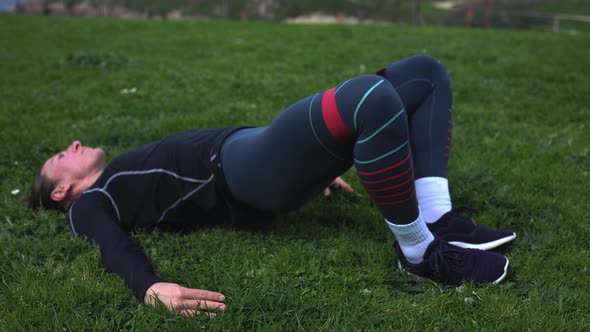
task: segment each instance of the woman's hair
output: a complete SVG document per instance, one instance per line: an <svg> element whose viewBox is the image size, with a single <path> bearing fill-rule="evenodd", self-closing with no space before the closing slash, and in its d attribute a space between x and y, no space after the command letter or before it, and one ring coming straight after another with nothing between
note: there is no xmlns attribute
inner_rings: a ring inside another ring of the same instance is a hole
<svg viewBox="0 0 590 332"><path fill-rule="evenodd" d="M33 179L33 183L31 192L27 198L26 197L26 202L29 208L34 209L41 207L47 209L51 209L63 211L66 211L67 207L67 202L58 202L54 201L51 197L51 193L55 188L56 185L54 181L45 175L41 175L41 170L36 174Z"/></svg>

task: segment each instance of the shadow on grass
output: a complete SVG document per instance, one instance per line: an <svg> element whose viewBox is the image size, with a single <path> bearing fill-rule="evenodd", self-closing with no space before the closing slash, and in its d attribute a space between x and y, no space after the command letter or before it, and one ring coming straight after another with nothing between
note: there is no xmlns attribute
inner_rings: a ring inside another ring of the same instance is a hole
<svg viewBox="0 0 590 332"><path fill-rule="evenodd" d="M382 221L377 211L367 217L375 207L367 197L341 192L334 192L329 198L318 197L299 209L286 213L277 215L264 213L258 213L231 221L227 219L211 219L189 224L185 222L167 224L149 228L146 230L154 230L182 235L200 231L205 231L213 229L222 229L247 233L268 234L298 238L304 240L312 240L329 237L340 232L359 232L380 235L385 241L386 237L382 235L384 228L377 226Z"/></svg>

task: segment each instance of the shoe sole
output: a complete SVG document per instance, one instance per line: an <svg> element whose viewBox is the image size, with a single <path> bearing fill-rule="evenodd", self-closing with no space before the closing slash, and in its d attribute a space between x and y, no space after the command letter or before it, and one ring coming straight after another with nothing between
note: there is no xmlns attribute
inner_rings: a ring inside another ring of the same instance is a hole
<svg viewBox="0 0 590 332"><path fill-rule="evenodd" d="M490 250L512 241L516 238L516 234L514 232L512 235L493 241L479 244L475 244L471 243L456 241L449 241L450 244L463 248L469 249Z"/></svg>
<svg viewBox="0 0 590 332"><path fill-rule="evenodd" d="M431 282L438 284L437 282L430 279L419 276L405 270L402 265L400 260L397 261L398 266L398 270L402 273L406 274L415 278L417 281L422 282L426 281ZM504 267L504 271L502 275L497 279L491 283L494 285L500 284L499 283L504 280L508 273L509 259L505 257L506 259L506 263Z"/></svg>
<svg viewBox="0 0 590 332"><path fill-rule="evenodd" d="M504 280L508 273L509 260L505 256L506 260L506 263L504 267L504 272L498 279L491 283L495 285L499 283Z"/></svg>

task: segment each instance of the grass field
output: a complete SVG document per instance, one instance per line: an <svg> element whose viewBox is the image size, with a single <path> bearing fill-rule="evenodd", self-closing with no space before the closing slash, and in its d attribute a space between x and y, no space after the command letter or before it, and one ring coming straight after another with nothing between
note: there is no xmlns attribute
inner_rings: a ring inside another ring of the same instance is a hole
<svg viewBox="0 0 590 332"><path fill-rule="evenodd" d="M294 26L258 23L140 21L7 16L0 15L0 212L0 331L235 330L496 330L533 331L586 330L590 328L590 216L589 212L590 154L590 36L533 32L495 31L389 26ZM138 232L133 237L144 248L162 278L192 287L224 292L229 310L213 319L205 317L185 318L140 304L119 278L103 269L98 250L73 236L62 213L28 210L21 204L35 171L46 158L75 139L105 148L109 159L136 145L193 127L212 127L238 124L265 125L288 104L355 75L375 70L393 61L418 52L438 57L448 68L454 85L454 143L450 168L453 203L479 209L478 221L488 226L513 228L519 237L505 253L511 261L511 273L501 285L447 289L397 273L392 236L351 172L344 175L364 197L356 199L341 193L329 200L317 199L303 209L287 215L259 231L217 225L184 236L153 232Z"/></svg>

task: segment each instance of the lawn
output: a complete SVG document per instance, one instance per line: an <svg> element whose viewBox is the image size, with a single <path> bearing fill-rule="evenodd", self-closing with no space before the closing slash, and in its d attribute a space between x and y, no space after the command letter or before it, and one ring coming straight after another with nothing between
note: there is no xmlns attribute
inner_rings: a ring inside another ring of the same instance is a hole
<svg viewBox="0 0 590 332"><path fill-rule="evenodd" d="M0 15L0 212L0 331L220 330L516 330L584 330L590 328L590 215L588 186L590 178L590 35L541 32L476 30L401 26L299 26L265 23L246 23L91 19ZM519 236L505 253L512 263L508 278L499 286L444 288L397 273L392 235L351 172L344 175L362 195L361 199L340 193L328 200L319 198L303 208L257 230L226 226L208 226L186 235L139 231L132 236L145 250L162 278L192 287L224 292L228 310L212 320L206 317L186 318L141 304L119 278L103 269L97 249L72 235L64 215L56 212L30 211L22 204L34 173L45 159L75 139L105 148L109 159L134 146L189 128L267 124L287 105L351 77L377 69L395 60L417 53L429 54L443 61L450 73L454 90L454 139L450 165L453 205L478 208L477 221L489 226L512 228Z"/></svg>

